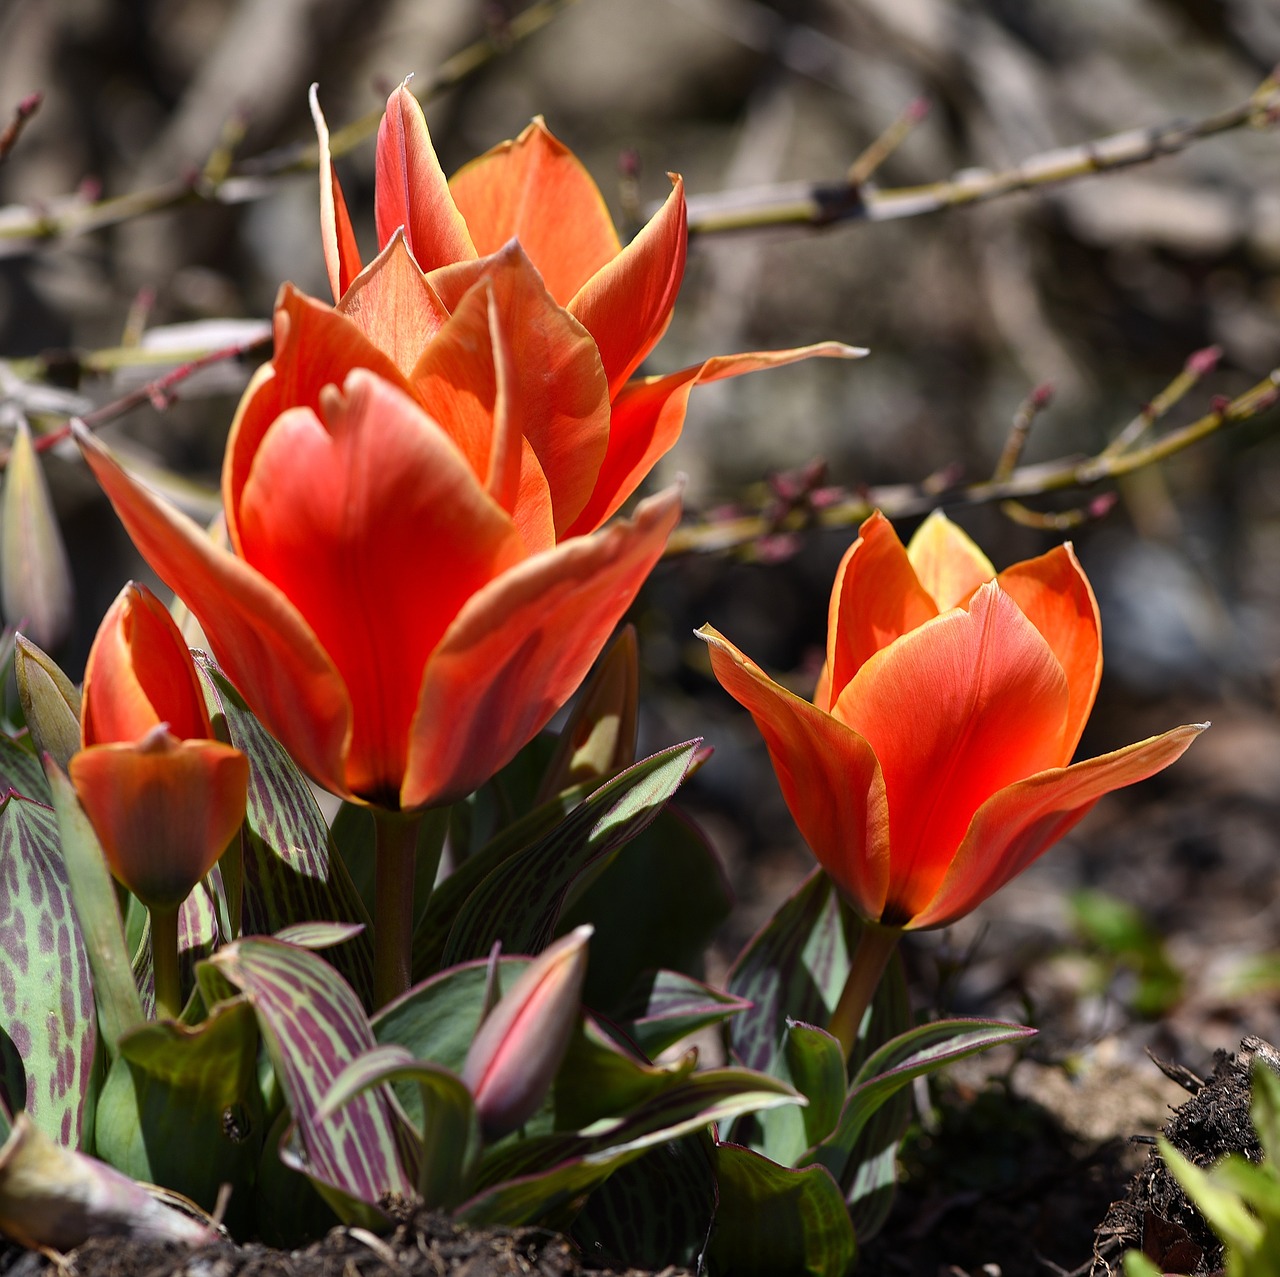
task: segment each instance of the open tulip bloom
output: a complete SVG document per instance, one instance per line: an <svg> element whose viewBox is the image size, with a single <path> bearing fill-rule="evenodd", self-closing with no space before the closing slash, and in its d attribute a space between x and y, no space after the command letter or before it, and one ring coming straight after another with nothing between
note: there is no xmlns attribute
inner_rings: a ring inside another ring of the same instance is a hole
<svg viewBox="0 0 1280 1277"><path fill-rule="evenodd" d="M905 549L888 521L878 513L867 520L839 567L830 603L827 660L812 704L784 689L709 625L702 630L717 680L751 713L765 740L790 812L820 863L867 924L853 974L832 1026L847 1049L900 931L945 926L971 911L1063 836L1108 792L1151 776L1177 759L1203 727L1188 725L1085 762L1071 763L1098 689L1102 665L1099 616L1092 590L1069 544L998 573L974 543L939 512L928 518Z"/></svg>
<svg viewBox="0 0 1280 1277"><path fill-rule="evenodd" d="M230 550L135 482L87 432L78 432L82 449L142 555L198 618L216 658L260 718L316 782L379 813L379 887L398 922L378 917L379 939L401 953L400 974L382 987L388 997L406 975L414 827L400 816L464 797L506 764L572 694L659 556L680 514L679 490L669 489L599 532L678 435L692 384L810 355L860 353L840 345L730 357L662 378L626 381L667 326L684 265L686 227L681 185L631 246L621 247L598 191L577 160L538 123L445 183L417 103L403 86L392 95L378 138L376 215L381 252L363 269L329 156L320 110L322 240L336 305L326 305L284 285L275 310L275 355L250 381L231 428L221 483Z"/></svg>

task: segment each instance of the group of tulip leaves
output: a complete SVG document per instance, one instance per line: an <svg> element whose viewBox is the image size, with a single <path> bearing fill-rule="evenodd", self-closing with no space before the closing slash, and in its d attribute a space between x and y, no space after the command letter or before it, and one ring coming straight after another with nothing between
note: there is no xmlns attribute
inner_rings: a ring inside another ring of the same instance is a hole
<svg viewBox="0 0 1280 1277"><path fill-rule="evenodd" d="M77 692L44 654L22 640L16 658L26 727L0 736L0 934L0 987L6 1030L0 1037L0 1140L16 1131L14 1112L53 1141L212 1208L226 1184L225 1221L233 1235L289 1244L320 1233L335 1220L379 1225L388 1195L423 1199L470 1222L557 1225L597 1253L633 1264L708 1263L713 1271L842 1273L886 1215L911 1080L948 1062L1031 1031L991 1021L949 1021L912 1027L901 970L890 967L850 1063L824 1028L846 981L859 922L817 870L741 953L722 992L697 979L703 949L730 906L716 858L700 831L668 804L695 760L698 742L677 745L633 764L634 742L615 738L626 709L585 687L564 739L608 744L577 751L570 774L557 738L545 732L478 793L432 817L448 822L453 870L417 911L411 992L370 1017L372 962L368 930L372 818L349 804L327 825L304 777L209 660L198 662L217 735L247 754L251 775L244 833L197 892L184 920L184 960L194 967L193 991L178 1022L146 1019L146 912L110 879L99 844L61 769L77 738ZM494 1000L554 935L594 925L583 1001L563 1061L540 1107L517 1131L485 1141L460 1074L476 1030ZM696 1050L669 1050L691 1033L720 1025L734 1065L698 1070ZM0 1166L0 1226L17 1211Z"/></svg>

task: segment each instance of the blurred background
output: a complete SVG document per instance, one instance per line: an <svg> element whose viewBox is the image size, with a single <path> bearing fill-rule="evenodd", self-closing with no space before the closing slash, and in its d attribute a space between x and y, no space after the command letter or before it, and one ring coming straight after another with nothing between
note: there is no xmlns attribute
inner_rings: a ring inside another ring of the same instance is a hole
<svg viewBox="0 0 1280 1277"><path fill-rule="evenodd" d="M314 170L239 184L242 203L190 203L91 232L36 242L12 232L46 209L193 179L230 139L238 162L312 140L306 86L316 80L331 128L365 115L410 71L425 85L452 54L488 36L503 50L427 108L446 172L519 130L537 113L585 160L628 231L683 172L691 199L786 181L838 182L856 157L917 97L931 110L876 174L883 188L936 181L968 167L1004 168L1056 147L1221 111L1244 102L1280 58L1280 12L1266 0L580 0L527 40L512 37L520 4L464 0L0 0L0 122L36 90L45 101L0 169L0 359L35 357L86 407L110 401L160 368L93 374L82 356L165 326L205 323L172 339L214 347L260 330L282 279L325 296ZM674 323L647 370L668 371L713 354L839 339L872 349L862 362L817 361L696 391L685 435L657 478L686 473L691 511L758 501L765 476L822 457L840 487L990 475L1020 401L1043 382L1055 390L1026 450L1029 461L1099 451L1202 347L1221 346L1222 363L1169 417L1185 423L1280 365L1280 132L1237 130L1138 168L906 221L696 236ZM1280 573L1280 412L1272 412L1120 483L1115 510L1072 534L1102 603L1108 671L1082 754L1100 753L1182 722L1215 720L1184 762L1138 791L1108 798L1066 843L961 926L922 938L913 951L918 1002L963 1012L1005 1013L1046 1028L1035 1049L1045 1061L1110 1042L1124 1059L1148 1043L1197 1065L1247 1031L1280 1035ZM810 867L748 718L710 680L692 629L708 619L766 667L808 692L820 660L831 575L853 532L808 533L783 562L694 555L662 565L639 608L648 747L702 734L717 750L684 799L720 847L741 904L708 966L713 977ZM162 410L145 405L108 429L111 444L190 479L189 504L208 513L226 431L250 367L226 364ZM60 656L77 678L98 619L127 576L146 573L73 455L47 460L78 583L77 630ZM1041 552L1061 536L1014 525L990 508L953 512L1000 566ZM372 138L340 159L339 170L365 250L372 246Z"/></svg>

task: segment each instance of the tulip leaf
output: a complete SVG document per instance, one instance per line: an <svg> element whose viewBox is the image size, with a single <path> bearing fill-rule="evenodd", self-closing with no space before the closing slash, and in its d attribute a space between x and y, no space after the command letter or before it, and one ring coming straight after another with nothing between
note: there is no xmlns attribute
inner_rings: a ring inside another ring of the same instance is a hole
<svg viewBox="0 0 1280 1277"><path fill-rule="evenodd" d="M793 1021L788 1026L779 1065L783 1079L791 1083L809 1102L804 1108L777 1109L761 1115L757 1120L762 1135L750 1145L781 1166L796 1166L805 1151L831 1134L840 1117L846 1094L846 1063L840 1043L825 1030Z"/></svg>
<svg viewBox="0 0 1280 1277"><path fill-rule="evenodd" d="M341 1071L354 1059L376 1045L369 1023L351 986L320 957L303 948L266 937L248 937L221 950L207 963L242 991L255 1012L264 1043L294 1120L294 1139L284 1146L338 1213L371 1222L379 1218L377 1211L360 1210L356 1203L375 1204L384 1193L412 1194L413 1180L402 1164L402 1154L411 1151L402 1122L385 1092L360 1094L333 1117L321 1121L316 1114Z"/></svg>
<svg viewBox="0 0 1280 1277"><path fill-rule="evenodd" d="M0 1101L12 1112L24 1108L38 1129L67 1147L80 1144L91 1094L97 1025L90 968L73 905L70 882L63 862L55 815L48 807L10 791L0 804Z"/></svg>
<svg viewBox="0 0 1280 1277"><path fill-rule="evenodd" d="M339 1074L317 1115L322 1121L367 1089L390 1082L409 1081L416 1085L422 1117L417 1133L420 1141L417 1151L419 1164L418 1193L429 1208L441 1208L453 1205L462 1193L465 1164L480 1145L480 1132L473 1099L458 1074L426 1061L416 1060L401 1046L390 1044L374 1047L353 1061Z"/></svg>
<svg viewBox="0 0 1280 1277"><path fill-rule="evenodd" d="M11 792L47 806L52 806L52 792L39 758L30 747L31 738L16 739L6 734L0 734L0 794Z"/></svg>
<svg viewBox="0 0 1280 1277"><path fill-rule="evenodd" d="M751 1150L728 1143L716 1145L715 1169L719 1200L708 1255L714 1271L749 1277L771 1277L779 1272L811 1274L815 1277L842 1277L852 1270L857 1254L856 1238L839 1186L823 1166L788 1169Z"/></svg>
<svg viewBox="0 0 1280 1277"><path fill-rule="evenodd" d="M857 1160L852 1156L867 1122L884 1104L916 1078L934 1072L945 1065L999 1045L1021 1041L1035 1034L1036 1030L1011 1023L981 1019L953 1019L925 1024L898 1035L870 1055L853 1078L836 1130L810 1151L810 1159L825 1165L848 1192L857 1171Z"/></svg>
<svg viewBox="0 0 1280 1277"><path fill-rule="evenodd" d="M648 826L683 781L699 741L672 747L636 764L594 792L554 830L489 874L467 898L451 931L443 960L445 966L483 956L499 939L510 952L538 953L552 939L565 897L576 877L592 862L626 843Z"/></svg>
<svg viewBox="0 0 1280 1277"><path fill-rule="evenodd" d="M20 415L5 470L0 528L0 594L4 612L44 649L56 647L67 637L73 619L74 595L71 568L42 465L37 456L26 419Z"/></svg>
<svg viewBox="0 0 1280 1277"><path fill-rule="evenodd" d="M744 1113L795 1102L801 1098L782 1082L747 1070L728 1068L686 1074L657 1094L614 1120L600 1122L580 1132L508 1140L483 1155L478 1173L482 1189L457 1210L461 1218L475 1224L500 1222L513 1226L537 1221L554 1226L569 1219L579 1198L605 1181L614 1170L658 1145Z"/></svg>
<svg viewBox="0 0 1280 1277"><path fill-rule="evenodd" d="M222 1183L247 1184L260 1157L265 1121L257 1077L258 1033L253 1010L243 997L213 1005L204 1021L190 1028L167 1020L143 1024L123 1035L99 1102L95 1129L97 1154L136 1179L158 1183L187 1195L207 1210L214 1209ZM235 1231L249 1227L253 1201L241 1192L231 1197L229 1222Z"/></svg>
<svg viewBox="0 0 1280 1277"><path fill-rule="evenodd" d="M661 970L644 973L633 986L628 998L614 1012L619 1026L629 1039L651 1059L689 1034L721 1022L747 1009L751 1004L678 972Z"/></svg>
<svg viewBox="0 0 1280 1277"><path fill-rule="evenodd" d="M587 796L592 787L585 784L560 794L505 827L480 849L463 859L444 880L435 887L416 929L413 944L413 978L420 981L442 968L445 948L458 913L468 897L484 879L507 861L555 829L570 811ZM454 817L464 804L456 804L452 810Z"/></svg>
<svg viewBox="0 0 1280 1277"><path fill-rule="evenodd" d="M619 1005L643 971L664 968L700 976L704 954L716 931L728 916L733 899L717 856L700 829L684 815L667 806L648 827L626 843L562 915L559 930L589 922L596 928L583 996L584 1003L599 1011L615 1016Z"/></svg>
<svg viewBox="0 0 1280 1277"><path fill-rule="evenodd" d="M695 1270L705 1246L717 1204L713 1141L708 1132L700 1132L658 1146L616 1170L588 1198L571 1231L575 1244L596 1263L656 1272L674 1267Z"/></svg>
<svg viewBox="0 0 1280 1277"><path fill-rule="evenodd" d="M204 683L209 711L218 737L246 753L250 765L243 878L242 935L273 934L284 926L308 920L369 924L369 918L339 856L333 853L327 826L305 778L282 747L255 718L237 691L207 655L196 653L196 666ZM372 990L372 946L367 932L334 954L335 964L368 1003Z"/></svg>
<svg viewBox="0 0 1280 1277"><path fill-rule="evenodd" d="M68 777L49 758L47 774L58 825L59 840L76 915L92 977L98 1020L108 1055L114 1060L121 1036L145 1020L142 1005L134 977L113 880L98 838L78 801Z"/></svg>

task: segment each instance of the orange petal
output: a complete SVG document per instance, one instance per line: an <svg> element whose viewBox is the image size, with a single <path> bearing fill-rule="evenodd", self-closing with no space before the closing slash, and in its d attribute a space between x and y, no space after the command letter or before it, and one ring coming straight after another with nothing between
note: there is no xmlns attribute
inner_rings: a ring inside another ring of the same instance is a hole
<svg viewBox="0 0 1280 1277"><path fill-rule="evenodd" d="M870 743L882 768L891 813L892 879L883 921L900 926L933 897L977 809L988 797L1017 780L1064 762L1062 739L1069 695L1065 675L1048 645L1011 599L993 583L979 589L968 611L955 609L921 625L868 659L837 699L832 713Z"/></svg>
<svg viewBox="0 0 1280 1277"><path fill-rule="evenodd" d="M965 915L1019 873L1068 832L1104 794L1148 778L1177 760L1207 724L1183 726L1103 756L1065 768L1046 771L998 791L979 808L937 892L906 925L912 928L941 927Z"/></svg>
<svg viewBox="0 0 1280 1277"><path fill-rule="evenodd" d="M934 598L940 612L962 604L982 584L995 578L995 568L972 540L940 511L936 510L926 518L908 544L907 555L923 588Z"/></svg>
<svg viewBox="0 0 1280 1277"><path fill-rule="evenodd" d="M938 608L919 582L892 524L877 511L860 526L859 537L845 554L838 569L830 601L828 625L826 705L816 701L824 711L833 702L867 659L902 635L938 615Z"/></svg>
<svg viewBox="0 0 1280 1277"><path fill-rule="evenodd" d="M350 369L364 367L407 390L407 384L390 357L372 344L348 317L285 284L278 295L274 318L276 350L272 361L256 371L238 406L229 434L222 475L222 494L231 546L239 548L237 517L239 495L263 436L278 416L290 407L309 407L318 412L321 391L325 385L341 385Z"/></svg>
<svg viewBox="0 0 1280 1277"><path fill-rule="evenodd" d="M168 612L148 589L129 582L115 600L98 629L85 668L81 729L83 745L137 740L161 722L167 723L169 732L178 739L210 737L212 733L201 686L186 644Z"/></svg>
<svg viewBox="0 0 1280 1277"><path fill-rule="evenodd" d="M312 84L309 91L309 102L318 140L319 158L321 236L326 267L335 302L340 300L361 269L361 258L343 195L331 159L329 130L319 105L317 84Z"/></svg>
<svg viewBox="0 0 1280 1277"><path fill-rule="evenodd" d="M69 763L70 778L99 838L113 874L147 906L178 906L215 864L244 820L249 762L239 750L213 740L181 741L163 732L140 743L98 745L73 755Z"/></svg>
<svg viewBox="0 0 1280 1277"><path fill-rule="evenodd" d="M834 341L801 348L715 357L674 373L641 379L622 388L614 397L608 446L590 501L568 530L567 536L592 532L617 511L679 437L684 422L689 396L694 386L819 356L857 358L867 352Z"/></svg>
<svg viewBox="0 0 1280 1277"><path fill-rule="evenodd" d="M306 620L347 686L353 710L353 731L346 762L345 789L378 806L396 806L409 748L410 728L428 658L463 604L494 576L523 558L523 546L511 520L485 493L457 448L412 399L364 369L350 372L343 389L322 395L321 418L305 408L284 413L264 438L242 494L239 514L244 557L283 593Z"/></svg>
<svg viewBox="0 0 1280 1277"><path fill-rule="evenodd" d="M283 743L301 767L317 782L343 794L342 758L351 720L351 704L337 671L296 609L274 585L240 559L215 546L199 526L132 479L86 429L72 427L80 449L143 558L190 609L200 623L217 660L273 735Z"/></svg>
<svg viewBox="0 0 1280 1277"><path fill-rule="evenodd" d="M1102 673L1100 619L1096 599L1070 544L1066 544L1040 557L1013 565L997 577L997 582L1013 599L1046 640L1063 667L1071 693L1064 739L1065 757L1069 759L1078 744L1094 702Z"/></svg>
<svg viewBox="0 0 1280 1277"><path fill-rule="evenodd" d="M889 885L890 855L890 819L883 777L871 744L841 722L779 686L709 624L696 633L709 644L712 669L723 688L750 712L768 749L785 800L802 835L822 865L862 917L875 921L881 916Z"/></svg>
<svg viewBox="0 0 1280 1277"><path fill-rule="evenodd" d="M424 271L476 256L467 227L452 198L429 135L420 105L403 82L390 96L377 136L375 179L375 219L379 245L387 245L397 228L404 227L407 244L417 263Z"/></svg>
<svg viewBox="0 0 1280 1277"><path fill-rule="evenodd" d="M581 321L595 340L614 396L665 332L683 276L687 247L687 217L682 178L672 175L673 189L665 204L633 240L607 264L597 271L568 302L568 309Z"/></svg>
<svg viewBox="0 0 1280 1277"><path fill-rule="evenodd" d="M552 299L519 243L513 241L491 256L449 272L438 273L433 279L444 278L449 293L444 302L457 312L476 287L489 286L495 299L497 319L510 353L508 411L517 414L516 428L531 444L550 492L557 535L563 537L589 498L609 446L610 414L607 384L596 347L587 331ZM438 339L426 352L412 379L424 403L431 403L428 390L419 385L419 375L430 366ZM472 281L455 303L451 293L465 280Z"/></svg>
<svg viewBox="0 0 1280 1277"><path fill-rule="evenodd" d="M428 664L413 725L413 737L401 803L407 809L449 801L469 793L509 761L542 728L578 687L660 555L680 515L680 492L675 487L641 504L631 522L621 522L597 536L573 539L533 557L492 582L465 605Z"/></svg>
<svg viewBox="0 0 1280 1277"><path fill-rule="evenodd" d="M410 373L428 345L448 320L448 312L435 294L407 248L402 231L397 230L385 248L355 280L335 309L348 318L370 343L390 358L405 377Z"/></svg>
<svg viewBox="0 0 1280 1277"><path fill-rule="evenodd" d="M599 188L575 155L550 133L539 116L513 141L505 141L463 167L449 182L451 194L466 223L476 250L482 255L494 252L515 237L537 268L550 294L561 305L566 305L585 283L621 251L621 243Z"/></svg>

